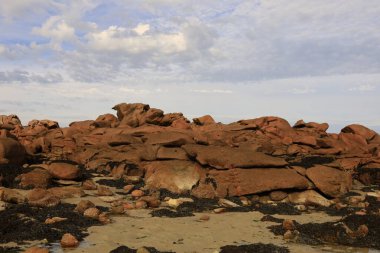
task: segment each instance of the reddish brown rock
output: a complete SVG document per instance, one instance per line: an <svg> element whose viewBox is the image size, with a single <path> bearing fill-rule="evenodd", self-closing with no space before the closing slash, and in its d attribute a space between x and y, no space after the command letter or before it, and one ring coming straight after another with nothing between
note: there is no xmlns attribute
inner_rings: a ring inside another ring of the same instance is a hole
<svg viewBox="0 0 380 253"><path fill-rule="evenodd" d="M19 127L23 127L22 126L21 122L17 115L0 115L0 129L14 130L17 126Z"/></svg>
<svg viewBox="0 0 380 253"><path fill-rule="evenodd" d="M26 199L18 190L14 189L2 188L1 186L0 191L0 200L6 202L18 204L24 203L26 200Z"/></svg>
<svg viewBox="0 0 380 253"><path fill-rule="evenodd" d="M90 208L95 207L95 204L92 202L88 200L81 200L77 205L74 210L75 211L80 213L83 214L85 210L89 209Z"/></svg>
<svg viewBox="0 0 380 253"><path fill-rule="evenodd" d="M338 197L347 192L351 189L352 183L352 179L351 174L346 172L329 167L321 165L316 166L308 169L307 168L306 175L315 185L320 191L329 196L334 197Z"/></svg>
<svg viewBox="0 0 380 253"><path fill-rule="evenodd" d="M95 121L99 126L100 127L116 127L116 126L118 123L118 119L112 114L106 114L98 116L96 120Z"/></svg>
<svg viewBox="0 0 380 253"><path fill-rule="evenodd" d="M33 171L19 175L18 178L20 180L19 185L20 187L25 188L30 188L28 187L37 188L47 188L51 182L52 177L51 176L49 172L44 169L34 169Z"/></svg>
<svg viewBox="0 0 380 253"><path fill-rule="evenodd" d="M283 158L273 157L260 152L255 152L248 148L233 148L226 146L207 146L192 144L194 145L185 145L181 147L187 152L190 157L194 157L200 164L204 165L208 165L218 169L239 168L243 168L274 167L284 167L287 163Z"/></svg>
<svg viewBox="0 0 380 253"><path fill-rule="evenodd" d="M48 166L48 170L49 172L54 178L66 180L71 180L76 179L81 176L81 172L78 166L70 163L57 162L53 162Z"/></svg>
<svg viewBox="0 0 380 253"><path fill-rule="evenodd" d="M16 140L12 138L2 137L0 137L0 164L15 164L20 165L24 162L25 156L25 148Z"/></svg>
<svg viewBox="0 0 380 253"><path fill-rule="evenodd" d="M345 127L341 130L341 132L346 133L351 133L356 134L362 136L365 140L369 141L375 137L376 136L376 132L364 126L357 124L352 124Z"/></svg>
<svg viewBox="0 0 380 253"><path fill-rule="evenodd" d="M159 148L157 154L157 159L160 160L166 160L170 159L179 160L188 160L188 158L187 154L183 149L174 147L173 148L169 147L165 147L163 146Z"/></svg>
<svg viewBox="0 0 380 253"><path fill-rule="evenodd" d="M141 190L133 190L131 193L132 197L137 198L144 196L144 192Z"/></svg>
<svg viewBox="0 0 380 253"><path fill-rule="evenodd" d="M29 205L41 207L49 207L58 205L61 201L60 198L54 195L45 189L35 188L29 192L27 197Z"/></svg>
<svg viewBox="0 0 380 253"><path fill-rule="evenodd" d="M179 193L183 193L192 189L193 186L197 184L200 178L201 172L200 166L192 162L186 161L172 160L170 161L159 161L150 163L145 166L146 173L145 178L145 182L147 186L151 189L166 189L172 192ZM168 180L169 177L172 180Z"/></svg>
<svg viewBox="0 0 380 253"><path fill-rule="evenodd" d="M95 207L91 207L87 209L83 212L83 215L88 218L94 219L98 219L100 214L100 210Z"/></svg>
<svg viewBox="0 0 380 253"><path fill-rule="evenodd" d="M64 186L60 187L53 187L48 189L49 192L58 197L62 199L68 198L81 197L85 195L84 191L79 187L73 186Z"/></svg>
<svg viewBox="0 0 380 253"><path fill-rule="evenodd" d="M269 195L271 200L276 201L280 201L286 198L289 195L286 192L282 191L272 191Z"/></svg>
<svg viewBox="0 0 380 253"><path fill-rule="evenodd" d="M216 192L219 197L232 196L238 196L282 189L307 189L309 186L308 180L304 177L300 175L295 171L290 169L282 169L269 168L265 169L235 169L223 171L221 170L213 170L209 171L209 175L215 183L216 187Z"/></svg>
<svg viewBox="0 0 380 253"><path fill-rule="evenodd" d="M79 242L76 237L69 233L67 233L63 235L60 242L62 248L74 248L78 246L79 246Z"/></svg>
<svg viewBox="0 0 380 253"><path fill-rule="evenodd" d="M100 196L112 196L113 194L113 192L109 188L105 186L99 185L98 188L97 194Z"/></svg>
<svg viewBox="0 0 380 253"><path fill-rule="evenodd" d="M49 249L45 248L37 247L32 247L27 249L23 252L26 253L49 253Z"/></svg>
<svg viewBox="0 0 380 253"><path fill-rule="evenodd" d="M208 115L204 115L204 116L196 118L193 119L193 122L197 125L207 125L214 124L216 123L214 119L213 120L212 116Z"/></svg>
<svg viewBox="0 0 380 253"><path fill-rule="evenodd" d="M184 133L172 131L167 131L163 132L160 132L147 134L142 138L144 142L145 143L151 145L159 144L160 145L174 147L179 147L185 144L189 144L194 143L194 141L192 137Z"/></svg>
<svg viewBox="0 0 380 253"><path fill-rule="evenodd" d="M84 190L96 190L97 188L97 186L93 180L89 179L87 180L85 180L82 184L83 191Z"/></svg>

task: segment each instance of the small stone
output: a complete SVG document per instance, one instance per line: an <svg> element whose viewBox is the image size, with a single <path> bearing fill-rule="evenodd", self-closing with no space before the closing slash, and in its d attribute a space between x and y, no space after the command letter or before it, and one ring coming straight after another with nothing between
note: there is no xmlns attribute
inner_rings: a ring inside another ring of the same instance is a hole
<svg viewBox="0 0 380 253"><path fill-rule="evenodd" d="M77 205L74 210L75 211L79 213L83 214L85 210L91 208L91 207L95 207L95 204L92 202L88 200L81 200Z"/></svg>
<svg viewBox="0 0 380 253"><path fill-rule="evenodd" d="M364 237L368 234L369 230L367 226L363 224L359 226L356 232L356 236L359 237Z"/></svg>
<svg viewBox="0 0 380 253"><path fill-rule="evenodd" d="M114 214L122 214L126 211L124 211L124 208L121 204L120 206L116 206L112 207L111 208L110 212Z"/></svg>
<svg viewBox="0 0 380 253"><path fill-rule="evenodd" d="M308 208L304 205L296 205L295 208L300 211L306 211L307 209Z"/></svg>
<svg viewBox="0 0 380 253"><path fill-rule="evenodd" d="M296 240L298 237L300 233L298 233L300 232L296 230L290 231L292 230L288 230L284 233L283 238L286 240Z"/></svg>
<svg viewBox="0 0 380 253"><path fill-rule="evenodd" d="M67 220L67 218L57 217L51 217L53 218L48 218L45 220L45 224L52 224L63 221Z"/></svg>
<svg viewBox="0 0 380 253"><path fill-rule="evenodd" d="M69 233L67 233L63 235L61 240L60 242L62 247L65 248L73 248L78 246L79 244L79 242L76 237Z"/></svg>
<svg viewBox="0 0 380 253"><path fill-rule="evenodd" d="M161 202L159 199L153 196L144 196L139 199L142 200L146 202L148 206L148 207L152 208L156 208L160 206Z"/></svg>
<svg viewBox="0 0 380 253"><path fill-rule="evenodd" d="M86 209L83 214L86 217L94 219L98 219L99 218L100 210L95 207L91 207L91 208Z"/></svg>
<svg viewBox="0 0 380 253"><path fill-rule="evenodd" d="M356 211L355 214L358 215L363 216L367 214L366 211L367 210L358 210L360 211Z"/></svg>
<svg viewBox="0 0 380 253"><path fill-rule="evenodd" d="M130 184L136 184L142 181L142 178L139 176L125 176L124 178L125 182L129 183Z"/></svg>
<svg viewBox="0 0 380 253"><path fill-rule="evenodd" d="M210 220L210 216L208 215L204 215L200 216L199 220L202 221L206 221Z"/></svg>
<svg viewBox="0 0 380 253"><path fill-rule="evenodd" d="M106 213L102 212L104 213L99 214L98 220L103 224L107 224L111 223L111 220Z"/></svg>
<svg viewBox="0 0 380 253"><path fill-rule="evenodd" d="M280 201L286 198L289 195L285 192L281 191L272 191L269 195L270 199L274 201Z"/></svg>
<svg viewBox="0 0 380 253"><path fill-rule="evenodd" d="M233 202L226 199L219 199L218 203L220 206L227 207L240 207L239 205Z"/></svg>
<svg viewBox="0 0 380 253"><path fill-rule="evenodd" d="M27 249L23 252L26 253L49 253L49 250L46 248L34 247L32 247Z"/></svg>
<svg viewBox="0 0 380 253"><path fill-rule="evenodd" d="M97 186L93 180L89 179L87 180L85 180L82 184L83 191L84 190L96 190L97 188Z"/></svg>
<svg viewBox="0 0 380 253"><path fill-rule="evenodd" d="M97 194L100 196L112 196L113 194L113 193L108 187L104 186L98 186L98 190Z"/></svg>
<svg viewBox="0 0 380 253"><path fill-rule="evenodd" d="M217 214L222 213L227 209L224 208L217 208L212 211Z"/></svg>
<svg viewBox="0 0 380 253"><path fill-rule="evenodd" d="M140 201L136 201L135 207L137 208L135 209L143 209L147 208L148 205L147 204L145 201L139 200Z"/></svg>
<svg viewBox="0 0 380 253"><path fill-rule="evenodd" d="M141 190L133 190L131 193L132 197L137 198L144 196L144 192Z"/></svg>
<svg viewBox="0 0 380 253"><path fill-rule="evenodd" d="M128 203L124 203L123 206L125 210L129 210L137 208L136 207L134 203L126 202Z"/></svg>
<svg viewBox="0 0 380 253"><path fill-rule="evenodd" d="M135 185L130 185L132 184L128 185L127 185L123 187L124 191L128 194L129 193L133 190L134 186Z"/></svg>
<svg viewBox="0 0 380 253"><path fill-rule="evenodd" d="M252 201L250 200L246 197L245 196L241 196L240 198L239 196L240 201L241 201L243 206L249 206L253 203L250 202Z"/></svg>
<svg viewBox="0 0 380 253"><path fill-rule="evenodd" d="M285 219L282 224L282 225L285 230L289 230L291 231L295 229L295 226L293 221L288 219Z"/></svg>

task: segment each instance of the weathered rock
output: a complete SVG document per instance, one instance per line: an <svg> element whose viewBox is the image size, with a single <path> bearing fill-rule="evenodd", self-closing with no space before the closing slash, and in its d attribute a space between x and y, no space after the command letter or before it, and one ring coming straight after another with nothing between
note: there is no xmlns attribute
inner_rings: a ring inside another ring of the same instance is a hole
<svg viewBox="0 0 380 253"><path fill-rule="evenodd" d="M160 160L167 160L171 159L178 160L188 160L188 158L187 154L183 149L174 147L172 148L163 146L159 148L157 154L157 159Z"/></svg>
<svg viewBox="0 0 380 253"><path fill-rule="evenodd" d="M63 235L60 242L62 248L74 248L78 246L79 246L79 242L76 237L69 233L67 233Z"/></svg>
<svg viewBox="0 0 380 253"><path fill-rule="evenodd" d="M304 177L300 175L295 171L290 169L273 169L268 168L266 169L235 169L223 171L221 170L214 170L209 171L209 176L215 183L215 194L220 197L231 196L238 196L282 189L307 189L309 186L308 180Z"/></svg>
<svg viewBox="0 0 380 253"><path fill-rule="evenodd" d="M96 190L97 188L97 186L93 180L89 179L87 180L85 180L82 184L83 191L84 190Z"/></svg>
<svg viewBox="0 0 380 253"><path fill-rule="evenodd" d="M289 195L286 192L282 191L272 191L269 195L271 199L271 200L276 201L280 201L286 198Z"/></svg>
<svg viewBox="0 0 380 253"><path fill-rule="evenodd" d="M79 167L80 166L69 163L57 162L53 162L48 166L48 170L51 175L55 178L66 180L71 180L79 178L81 176L81 172Z"/></svg>
<svg viewBox="0 0 380 253"><path fill-rule="evenodd" d="M0 115L0 129L4 129L11 130L15 129L18 125L18 127L22 127L22 126L21 122L17 115Z"/></svg>
<svg viewBox="0 0 380 253"><path fill-rule="evenodd" d="M100 211L100 210L95 207L91 207L87 209L86 209L83 213L84 216L92 219L98 219L101 212Z"/></svg>
<svg viewBox="0 0 380 253"><path fill-rule="evenodd" d="M341 132L346 133L351 133L359 135L366 139L368 141L369 141L375 137L376 133L376 132L364 126L357 124L352 124L345 127L341 130Z"/></svg>
<svg viewBox="0 0 380 253"><path fill-rule="evenodd" d="M95 121L99 126L100 127L116 127L116 126L118 122L117 116L116 118L113 114L106 114L98 116L96 120Z"/></svg>
<svg viewBox="0 0 380 253"><path fill-rule="evenodd" d="M197 125L205 125L214 124L216 123L214 119L213 120L212 116L208 115L204 115L204 116L196 118L193 119L193 122Z"/></svg>
<svg viewBox="0 0 380 253"><path fill-rule="evenodd" d="M88 200L81 200L77 205L74 210L75 211L82 214L84 213L84 211L90 208L95 207L95 204L92 202Z"/></svg>
<svg viewBox="0 0 380 253"><path fill-rule="evenodd" d="M35 188L29 192L27 197L29 205L41 207L50 207L58 205L61 201L60 198L54 195L45 189Z"/></svg>
<svg viewBox="0 0 380 253"><path fill-rule="evenodd" d="M145 144L153 145L157 144L165 146L174 147L179 147L185 144L189 144L194 143L194 141L192 137L184 133L171 131L166 131L168 132L160 132L147 134L142 138Z"/></svg>
<svg viewBox="0 0 380 253"><path fill-rule="evenodd" d="M169 161L158 161L147 164L145 166L146 173L145 178L145 182L147 186L151 189L166 189L172 192L179 193L183 193L192 189L198 182L200 178L201 174L201 170L200 166L192 162L188 161L171 160ZM168 180L169 177L172 180Z"/></svg>
<svg viewBox="0 0 380 253"><path fill-rule="evenodd" d="M47 218L44 223L47 224L52 224L60 222L67 220L67 218L57 217L53 217L51 218Z"/></svg>
<svg viewBox="0 0 380 253"><path fill-rule="evenodd" d="M100 196L112 196L114 194L108 187L100 185L97 189L98 189L97 194Z"/></svg>
<svg viewBox="0 0 380 253"><path fill-rule="evenodd" d="M307 168L306 175L315 185L320 191L329 196L334 197L338 197L347 192L351 189L352 183L352 179L351 174L346 172L322 165L318 165L308 169Z"/></svg>
<svg viewBox="0 0 380 253"><path fill-rule="evenodd" d="M0 190L0 200L6 202L18 204L23 203L26 201L26 198L18 191L14 189L10 189L1 187Z"/></svg>
<svg viewBox="0 0 380 253"><path fill-rule="evenodd" d="M306 190L308 191L290 193L288 196L289 200L290 203L297 204L305 205L322 206L329 207L332 203L332 202L313 190Z"/></svg>
<svg viewBox="0 0 380 253"><path fill-rule="evenodd" d="M40 247L32 247L27 249L23 252L26 253L49 253L49 249Z"/></svg>
<svg viewBox="0 0 380 253"><path fill-rule="evenodd" d="M293 221L288 219L285 219L282 224L283 229L292 231L293 230L295 229L295 225Z"/></svg>
<svg viewBox="0 0 380 253"><path fill-rule="evenodd" d="M195 145L187 145L181 146L187 153L190 157L194 157L200 164L204 165L208 165L218 169L241 168L248 168L271 167L283 167L288 164L284 159L267 155L263 153L253 151L247 148L233 148L226 146L207 146L199 145L193 144Z"/></svg>
<svg viewBox="0 0 380 253"><path fill-rule="evenodd" d="M53 187L48 189L49 192L58 197L62 199L68 198L81 197L85 195L84 191L79 187L73 186L64 186L60 187Z"/></svg>
<svg viewBox="0 0 380 253"><path fill-rule="evenodd" d="M132 197L137 198L144 196L144 192L141 190L133 190L131 193Z"/></svg>
<svg viewBox="0 0 380 253"><path fill-rule="evenodd" d="M30 188L28 187L37 188L47 188L51 182L52 177L51 176L49 172L44 169L34 169L33 171L19 175L18 178L20 180L19 185L20 187L25 188Z"/></svg>
<svg viewBox="0 0 380 253"><path fill-rule="evenodd" d="M11 138L1 137L0 138L0 164L13 164L20 165L24 162L25 156L25 149L18 141Z"/></svg>

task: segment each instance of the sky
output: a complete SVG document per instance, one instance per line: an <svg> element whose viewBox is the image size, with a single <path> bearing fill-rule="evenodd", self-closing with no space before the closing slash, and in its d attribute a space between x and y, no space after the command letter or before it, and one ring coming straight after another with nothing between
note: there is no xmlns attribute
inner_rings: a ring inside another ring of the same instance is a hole
<svg viewBox="0 0 380 253"><path fill-rule="evenodd" d="M52 119L64 126L75 120L95 119L100 114L115 112L110 108L121 102L134 103L141 102L168 112L182 112L189 118L210 114L218 121L227 123L233 121L271 115L285 118L292 124L299 119L317 122L329 122L331 132L338 132L343 126L353 123L363 124L380 132L380 0L374 0L208 0L144 0L0 0L0 26L0 114L17 114L24 125L33 119Z"/></svg>

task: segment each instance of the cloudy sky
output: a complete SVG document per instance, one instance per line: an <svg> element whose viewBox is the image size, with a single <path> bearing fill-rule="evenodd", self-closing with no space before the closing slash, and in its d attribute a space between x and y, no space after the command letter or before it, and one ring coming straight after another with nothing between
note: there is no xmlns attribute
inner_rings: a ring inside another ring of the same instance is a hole
<svg viewBox="0 0 380 253"><path fill-rule="evenodd" d="M243 118L253 118L266 115L274 115L286 118L291 124L301 118L306 121L329 122L333 131L338 131L343 126L350 123L361 123L380 131L380 0L216 0L204 1L192 0L13 0L0 4L0 114L17 114L25 125L29 120L46 118L57 120L63 126L75 120L96 118L100 114L112 112L112 106L121 102L142 102L169 112L181 111L189 118L211 113L218 121L229 122Z"/></svg>

